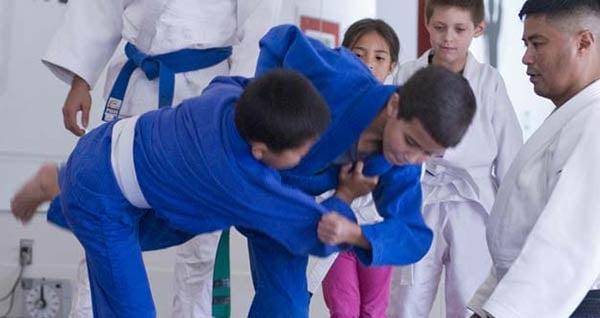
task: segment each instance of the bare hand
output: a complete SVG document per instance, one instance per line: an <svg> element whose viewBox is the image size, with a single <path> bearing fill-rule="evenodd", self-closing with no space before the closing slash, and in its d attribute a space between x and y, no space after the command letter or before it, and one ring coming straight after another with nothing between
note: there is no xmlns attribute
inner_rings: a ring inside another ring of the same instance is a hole
<svg viewBox="0 0 600 318"><path fill-rule="evenodd" d="M74 76L71 87L62 109L63 115L63 119L65 128L77 136L81 136L84 134L89 122L89 115L91 107L91 96L89 91L90 89L89 85L83 79L78 76ZM81 113L81 117L82 127L79 126L77 122L77 116L80 111Z"/></svg>
<svg viewBox="0 0 600 318"><path fill-rule="evenodd" d="M322 216L317 229L319 239L326 244L335 245L345 243L353 244L355 235L361 235L361 230L359 226L336 212L332 212Z"/></svg>
<svg viewBox="0 0 600 318"><path fill-rule="evenodd" d="M364 162L358 160L351 171L352 164L347 164L342 167L339 174L339 184L335 195L350 204L352 200L356 198L367 194L373 191L378 182L378 177L367 177L363 175Z"/></svg>

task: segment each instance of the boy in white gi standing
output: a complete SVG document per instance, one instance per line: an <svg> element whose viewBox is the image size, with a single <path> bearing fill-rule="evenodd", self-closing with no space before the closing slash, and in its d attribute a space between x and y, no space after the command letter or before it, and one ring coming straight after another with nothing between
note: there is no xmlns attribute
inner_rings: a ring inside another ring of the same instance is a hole
<svg viewBox="0 0 600 318"><path fill-rule="evenodd" d="M442 272L445 268L445 288L446 314L448 318L469 317L469 313L465 305L488 274L491 262L485 238L486 223L495 197L497 188L522 143L522 132L501 76L492 66L478 62L468 50L472 40L482 34L485 29L483 0L429 0L426 6L426 27L430 36L432 49L426 52L418 59L401 65L395 80L397 84L403 83L416 71L430 64L443 66L456 73L460 73L469 81L477 100L477 113L464 138L456 148L448 149L443 156L426 162L422 181L424 201L423 214L428 225L434 232L432 247L424 258L414 265L396 269L394 274L390 312L393 317L427 317L433 304Z"/></svg>

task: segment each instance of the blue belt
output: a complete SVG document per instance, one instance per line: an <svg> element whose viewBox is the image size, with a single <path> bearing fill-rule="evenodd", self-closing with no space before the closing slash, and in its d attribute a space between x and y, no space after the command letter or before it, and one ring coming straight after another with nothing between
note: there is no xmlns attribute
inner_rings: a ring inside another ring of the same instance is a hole
<svg viewBox="0 0 600 318"><path fill-rule="evenodd" d="M139 67L144 73L149 80L159 79L159 98L158 103L159 107L172 106L175 79L173 74L203 69L218 64L231 56L232 51L231 47L204 49L184 49L169 53L152 56L147 55L140 51L131 43L127 43L125 47L125 52L128 60L118 75L108 98L103 116L103 121L111 121L118 118L121 108L124 96L131 76L134 70Z"/></svg>

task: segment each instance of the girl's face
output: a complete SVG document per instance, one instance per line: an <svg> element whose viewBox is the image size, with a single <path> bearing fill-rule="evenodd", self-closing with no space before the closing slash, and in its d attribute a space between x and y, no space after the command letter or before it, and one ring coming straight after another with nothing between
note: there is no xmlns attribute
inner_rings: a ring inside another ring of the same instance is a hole
<svg viewBox="0 0 600 318"><path fill-rule="evenodd" d="M396 63L392 61L389 46L384 38L375 31L371 31L362 35L352 46L350 49L366 64L379 81L383 82L392 71Z"/></svg>

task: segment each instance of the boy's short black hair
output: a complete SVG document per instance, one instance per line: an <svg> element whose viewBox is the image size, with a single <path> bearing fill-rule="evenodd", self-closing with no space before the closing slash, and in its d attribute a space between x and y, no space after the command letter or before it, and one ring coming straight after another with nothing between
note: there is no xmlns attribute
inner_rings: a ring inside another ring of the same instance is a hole
<svg viewBox="0 0 600 318"><path fill-rule="evenodd" d="M265 74L251 81L242 94L236 105L235 112L235 124L241 135L246 141L262 142L266 144L271 151L278 152L299 147L311 139L316 138L328 127L330 119L330 112L325 101L314 87L309 80L299 73L290 70L276 69Z"/></svg>
<svg viewBox="0 0 600 318"><path fill-rule="evenodd" d="M519 13L519 17L522 19L529 15L543 14L552 18L554 17L569 16L581 13L592 13L600 17L600 1L596 0L527 0L523 5Z"/></svg>
<svg viewBox="0 0 600 318"><path fill-rule="evenodd" d="M469 11L471 15L474 24L477 25L485 19L484 4L484 0L427 0L425 7L425 11L426 21L428 23L433 15L435 8L444 7L455 7Z"/></svg>
<svg viewBox="0 0 600 318"><path fill-rule="evenodd" d="M424 128L439 145L447 148L456 146L461 140L470 125L476 110L476 100L468 81L461 75L450 71L443 67L432 65L418 71L399 89L400 103L398 118L408 121L414 118L418 119Z"/></svg>
<svg viewBox="0 0 600 318"><path fill-rule="evenodd" d="M394 63L398 62L400 47L399 38L393 28L384 21L380 19L365 18L354 22L346 31L342 42L342 46L351 49L362 36L371 32L375 32L383 38L387 44L390 51L391 58L391 62Z"/></svg>

